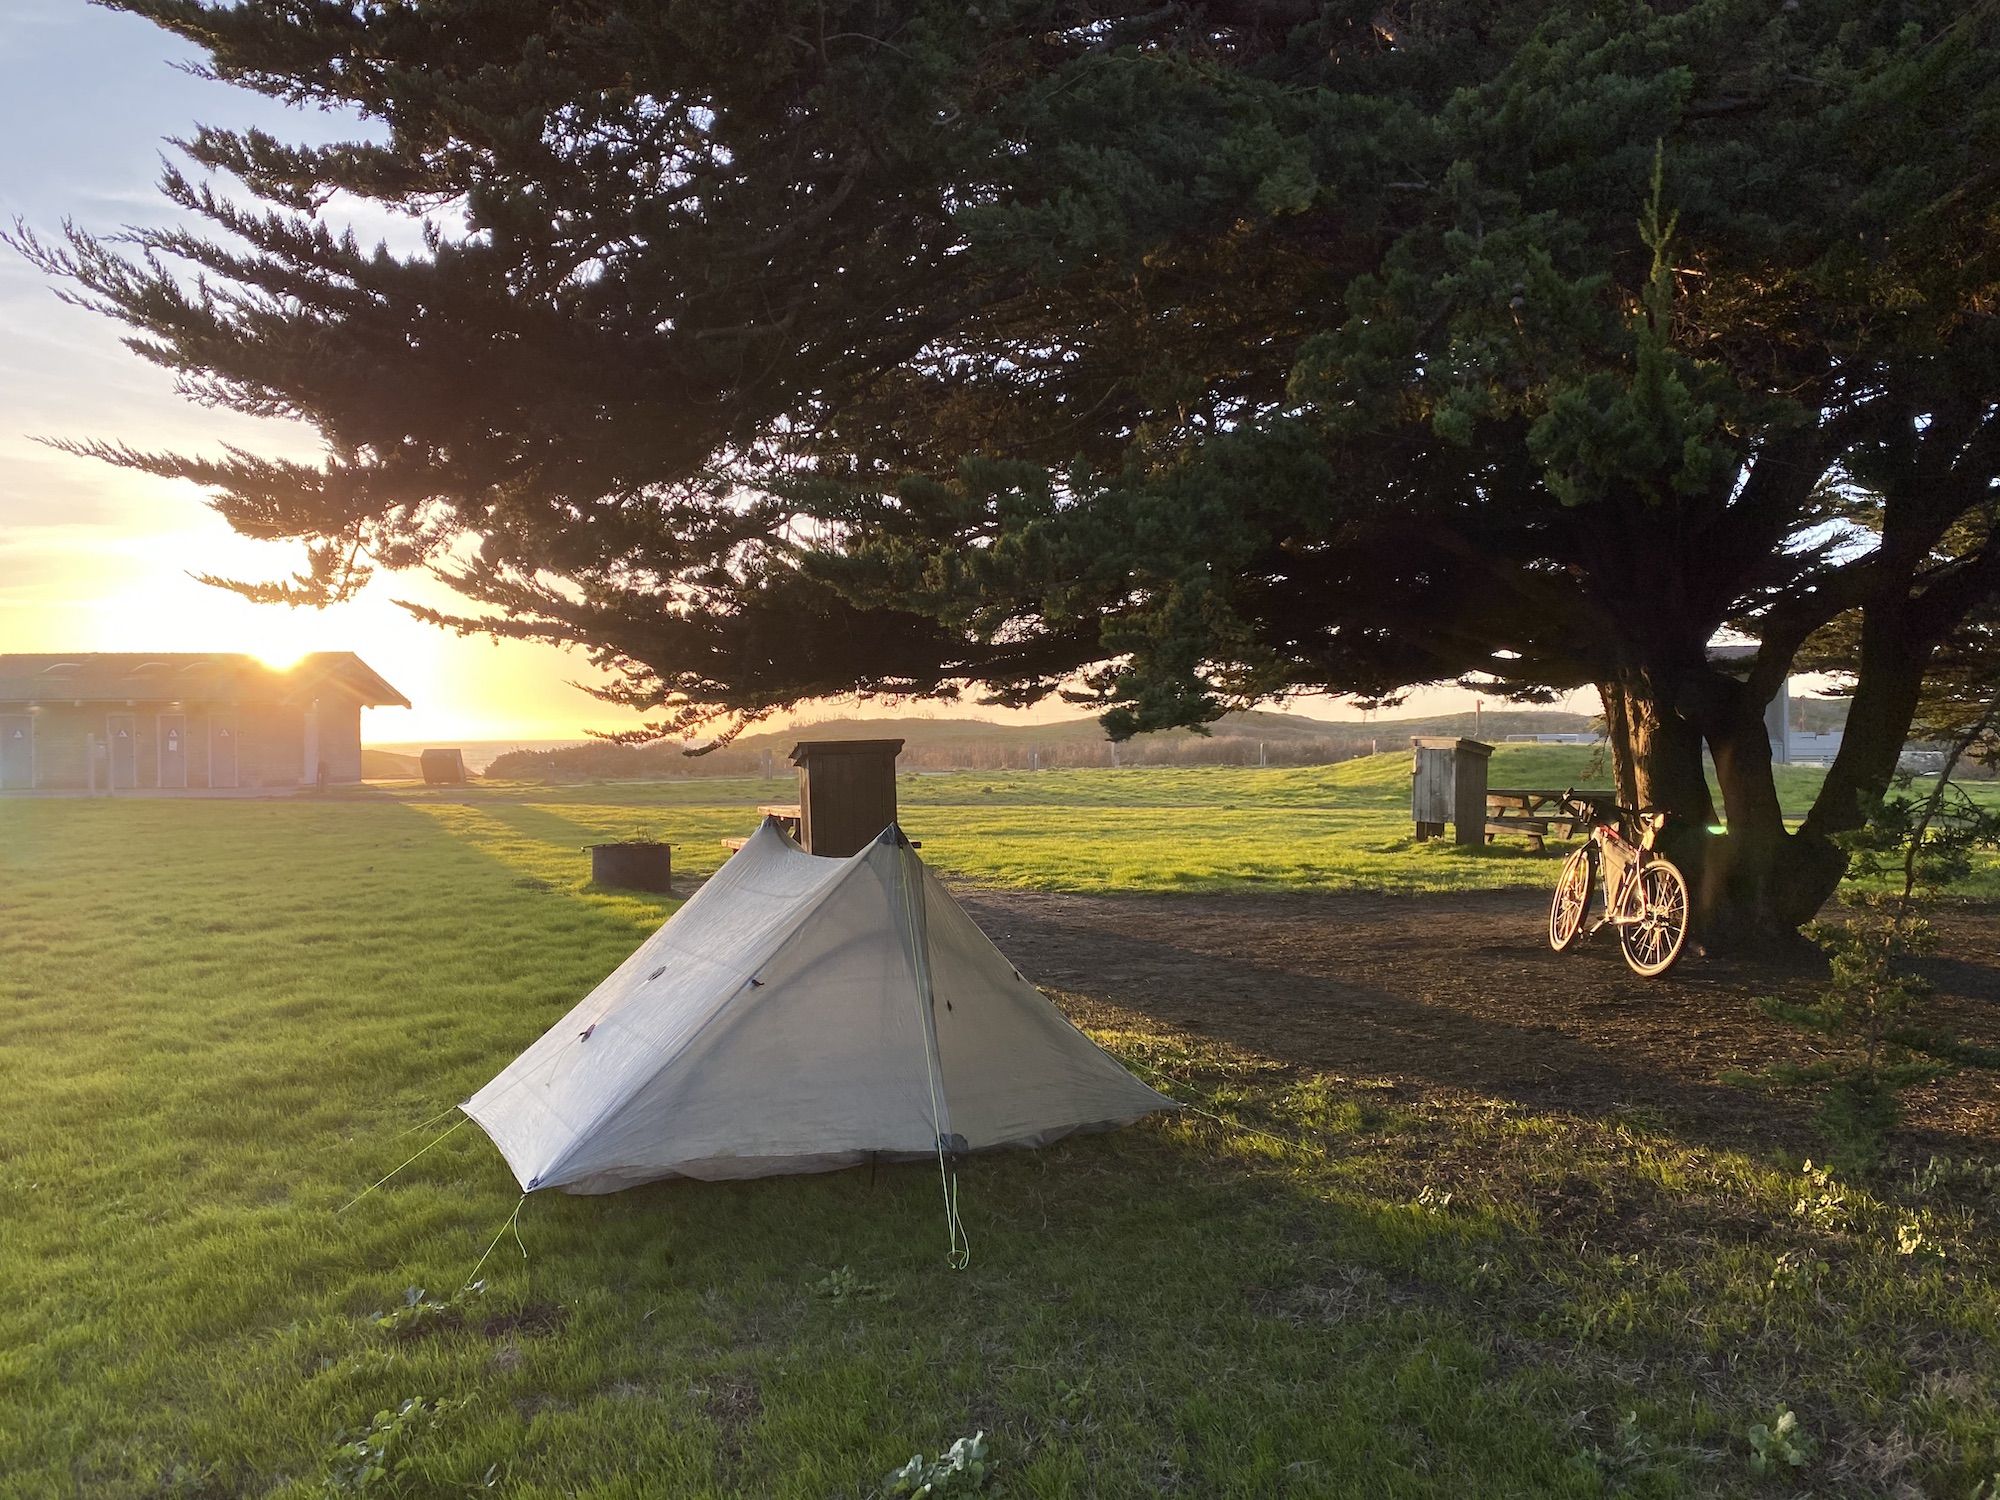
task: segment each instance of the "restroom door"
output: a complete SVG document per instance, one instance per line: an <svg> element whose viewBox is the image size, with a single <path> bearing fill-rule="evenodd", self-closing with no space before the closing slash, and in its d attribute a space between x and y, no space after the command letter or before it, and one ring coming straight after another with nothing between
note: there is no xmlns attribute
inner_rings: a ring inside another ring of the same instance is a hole
<svg viewBox="0 0 2000 1500"><path fill-rule="evenodd" d="M209 769L209 786L215 788L235 788L238 784L237 725L234 715L215 714L210 719Z"/></svg>
<svg viewBox="0 0 2000 1500"><path fill-rule="evenodd" d="M317 785L320 779L321 763L318 705L316 701L305 711L303 722L302 782L306 785Z"/></svg>
<svg viewBox="0 0 2000 1500"><path fill-rule="evenodd" d="M157 785L164 789L184 789L187 785L187 731L185 714L163 714L158 716L157 725L158 746Z"/></svg>
<svg viewBox="0 0 2000 1500"><path fill-rule="evenodd" d="M26 714L0 714L0 789L30 789L34 784L34 741L33 718Z"/></svg>
<svg viewBox="0 0 2000 1500"><path fill-rule="evenodd" d="M109 748L109 786L113 789L136 789L137 744L136 737L136 716L131 714L107 715L107 741Z"/></svg>

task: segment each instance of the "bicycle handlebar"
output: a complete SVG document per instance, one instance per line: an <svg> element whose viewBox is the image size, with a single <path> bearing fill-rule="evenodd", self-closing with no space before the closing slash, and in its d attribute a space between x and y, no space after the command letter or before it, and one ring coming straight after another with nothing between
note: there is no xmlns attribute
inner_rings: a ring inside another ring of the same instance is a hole
<svg viewBox="0 0 2000 1500"><path fill-rule="evenodd" d="M1608 813L1635 822L1647 815L1643 812L1616 803L1593 798L1580 798L1573 787L1565 789L1558 800L1558 805L1567 811L1596 818Z"/></svg>

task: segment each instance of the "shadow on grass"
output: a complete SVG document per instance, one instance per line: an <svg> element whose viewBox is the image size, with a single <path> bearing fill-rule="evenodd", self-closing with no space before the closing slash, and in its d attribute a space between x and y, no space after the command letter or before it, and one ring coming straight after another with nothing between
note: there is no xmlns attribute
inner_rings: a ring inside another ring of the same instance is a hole
<svg viewBox="0 0 2000 1500"><path fill-rule="evenodd" d="M1429 1493L1438 1472L1487 1494L1555 1493L1577 1446L1564 1417L1578 1402L1604 1402L1603 1371L1507 1368L1510 1315L1487 1310L1473 1296L1497 1235L1490 1223L1347 1194L1301 1178L1301 1168L1200 1121L1161 1120L1032 1152L983 1153L962 1165L962 1210L975 1250L963 1276L943 1270L944 1232L935 1173L918 1164L740 1183L659 1183L604 1198L556 1198L526 1216L537 1298L579 1304L617 1378L644 1384L656 1368L727 1366L764 1412L796 1420L824 1400L828 1382L888 1397L878 1414L913 1446L980 1429L993 1433L1019 1488L1039 1494L1152 1494L1165 1487L1212 1495ZM857 1429L842 1467L868 1477L867 1438Z"/></svg>
<svg viewBox="0 0 2000 1500"><path fill-rule="evenodd" d="M1091 898L969 892L966 904L1026 975L1041 983L1307 1070L1386 1075L1504 1098L1538 1109L1620 1118L1637 1109L1663 1116L1691 1142L1755 1149L1782 1144L1810 1151L1815 1139L1809 1110L1714 1080L1738 1059L1782 1057L1798 1050L1797 1038L1757 1013L1751 1000L1773 988L1809 987L1813 976L1798 966L1689 961L1669 982L1644 982L1624 969L1610 933L1600 933L1574 955L1555 956L1538 937L1539 897L1503 892L1397 897L1322 895ZM1907 1133L1914 1143L1959 1153L1980 1146L1972 1136L1916 1129ZM2000 976L1984 967L1972 978L1991 986Z"/></svg>
<svg viewBox="0 0 2000 1500"><path fill-rule="evenodd" d="M549 844L567 852L579 851L590 843L607 841L612 835L577 820L529 803L495 801L481 805L479 810L489 819L510 829L522 837ZM637 834L639 820L635 818L630 833Z"/></svg>

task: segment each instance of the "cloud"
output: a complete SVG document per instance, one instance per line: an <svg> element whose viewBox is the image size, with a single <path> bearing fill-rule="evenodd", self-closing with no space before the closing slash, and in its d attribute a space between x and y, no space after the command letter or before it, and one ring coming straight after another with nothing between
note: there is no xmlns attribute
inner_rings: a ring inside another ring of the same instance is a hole
<svg viewBox="0 0 2000 1500"><path fill-rule="evenodd" d="M48 32L74 28L82 22L81 7L63 0L9 0L4 12L0 12L0 60L9 56L31 54L46 46Z"/></svg>

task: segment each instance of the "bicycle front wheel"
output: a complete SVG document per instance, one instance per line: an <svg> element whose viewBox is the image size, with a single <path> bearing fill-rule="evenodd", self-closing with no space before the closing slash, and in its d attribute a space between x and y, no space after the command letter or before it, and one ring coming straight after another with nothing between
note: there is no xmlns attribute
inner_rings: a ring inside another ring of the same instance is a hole
<svg viewBox="0 0 2000 1500"><path fill-rule="evenodd" d="M1667 859L1657 858L1648 861L1638 873L1638 898L1643 913L1639 920L1618 926L1620 942L1627 965L1639 976L1651 978L1665 973L1677 962L1684 949L1689 929L1691 905L1687 883L1679 869Z"/></svg>
<svg viewBox="0 0 2000 1500"><path fill-rule="evenodd" d="M1551 905L1548 933L1551 948L1558 953L1564 953L1574 946L1582 930L1590 902L1592 873L1589 847L1584 845L1571 853L1562 868Z"/></svg>

